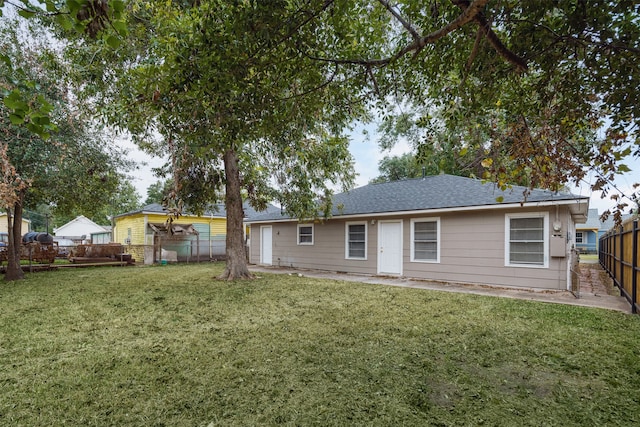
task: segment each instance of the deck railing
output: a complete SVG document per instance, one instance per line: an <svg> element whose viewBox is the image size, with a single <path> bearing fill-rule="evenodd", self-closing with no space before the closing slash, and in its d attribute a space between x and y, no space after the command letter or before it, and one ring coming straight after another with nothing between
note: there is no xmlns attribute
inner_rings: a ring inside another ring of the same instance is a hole
<svg viewBox="0 0 640 427"><path fill-rule="evenodd" d="M640 232L638 228L638 219L633 219L625 222L620 226L610 230L600 238L599 251L599 260L601 265L613 280L614 284L619 288L621 293L631 305L631 313L638 313L640 306L640 296L638 293L638 287L640 280L640 255L639 251L640 241Z"/></svg>

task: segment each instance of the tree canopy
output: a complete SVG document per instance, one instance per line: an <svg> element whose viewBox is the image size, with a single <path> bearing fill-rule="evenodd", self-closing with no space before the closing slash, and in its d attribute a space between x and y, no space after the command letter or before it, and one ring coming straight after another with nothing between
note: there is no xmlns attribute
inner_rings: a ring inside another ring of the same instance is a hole
<svg viewBox="0 0 640 427"><path fill-rule="evenodd" d="M607 189L615 174L629 171L623 160L627 156L640 156L639 133L640 120L637 99L640 93L640 6L634 1L598 1L588 2L535 0L524 2L500 1L453 1L410 2L377 2L388 10L402 30L393 33L391 55L373 60L343 56L338 60L365 68L376 67L378 84L386 99L396 99L425 109L420 119L425 130L437 128L456 138L448 139L454 151L484 151L486 177L503 185L516 180L532 187L557 188L568 182L578 182L590 169L599 176L592 189ZM427 132L423 141L417 148L434 143ZM626 207L619 195L613 194L614 200L621 201L619 208Z"/></svg>
<svg viewBox="0 0 640 427"><path fill-rule="evenodd" d="M484 177L505 186L517 179L532 187L554 188L582 179L589 168L600 176L593 188L607 190L613 176L628 169L622 160L629 155L640 156L639 136L640 54L640 6L634 0L610 1L491 0L369 1L356 0L254 1L193 0L162 2L135 0L126 2L86 0L77 2L90 17L85 21L75 12L76 21L96 23L97 32L85 31L92 39L76 38L81 31L58 23L75 42L70 51L76 70L75 81L104 117L134 133L140 146L169 153L175 180L174 196L197 211L224 195L230 220L227 245L231 268L226 273L228 277L248 275L241 261L241 187L256 208L276 199L293 216L310 217L329 212L331 191L336 185L352 183L352 167L343 131L355 120L366 120L368 115L395 116L399 106L410 105L421 109L420 128L439 130L416 144L416 154L453 153L469 156L487 170ZM150 141L153 134L161 135L160 143ZM98 3L105 8L90 8Z"/></svg>
<svg viewBox="0 0 640 427"><path fill-rule="evenodd" d="M170 178L165 180L160 180L150 185L147 189L147 197L144 202L145 205L156 203L161 204L165 201L170 193L174 187L174 183Z"/></svg>
<svg viewBox="0 0 640 427"><path fill-rule="evenodd" d="M125 0L72 0L68 1L50 0L0 0L0 19L6 14L5 5L13 7L8 10L9 19L14 19L17 15L23 18L28 19L35 17L49 17L61 28L65 29L69 33L85 33L93 37L104 34L104 42L114 48L119 45L121 39L111 34L103 33L103 29L108 25L115 30L119 36L125 36L127 32L126 25L121 17L125 7ZM29 73L22 68L20 64L16 64L10 54L0 51L0 61L3 65L7 74L12 78L13 87L9 89L5 88L0 95L7 110L12 123L16 125L22 125L35 134L46 139L55 128L49 117L52 107L45 98L32 91L36 83L30 78Z"/></svg>
<svg viewBox="0 0 640 427"><path fill-rule="evenodd" d="M122 151L108 143L103 132L91 119L84 116L64 82L65 64L58 61L41 39L20 35L21 30L19 23L4 19L0 26L2 52L11 59L12 68L0 63L0 86L5 92L13 93L17 83L30 82L20 90L28 98L42 98L51 109L42 120L51 124L52 132L46 140L24 124L13 119L10 108L0 104L0 144L3 151L5 183L13 181L14 196L3 198L3 205L7 209L11 233L9 251L19 251L21 217L24 209L36 210L42 204L50 206L54 215L63 216L81 212L90 217L102 217L100 222L105 223L107 219L104 212L109 210L114 195L120 194L126 180L124 172L134 164L124 156ZM6 279L20 278L22 272L17 264L10 262ZM19 79L11 72L19 67L20 71Z"/></svg>

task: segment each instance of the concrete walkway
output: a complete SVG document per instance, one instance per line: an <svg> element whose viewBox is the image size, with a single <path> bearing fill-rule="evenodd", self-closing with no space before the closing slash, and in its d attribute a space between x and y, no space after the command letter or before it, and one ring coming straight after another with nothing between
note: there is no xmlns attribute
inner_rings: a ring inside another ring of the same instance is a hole
<svg viewBox="0 0 640 427"><path fill-rule="evenodd" d="M610 295L617 290L609 291L605 279L612 282L598 264L581 264L580 274L581 290L578 298L568 291L543 290L527 288L512 288L484 285L458 284L397 277L379 276L314 270L277 267L250 266L250 270L256 273L293 274L307 277L375 284L412 288L502 297L571 305L601 308L631 313L630 304L618 293Z"/></svg>

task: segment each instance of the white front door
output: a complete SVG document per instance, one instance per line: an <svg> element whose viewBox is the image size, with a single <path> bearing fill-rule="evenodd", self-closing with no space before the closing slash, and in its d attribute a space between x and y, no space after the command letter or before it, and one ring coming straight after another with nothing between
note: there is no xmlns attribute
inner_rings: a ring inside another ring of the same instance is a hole
<svg viewBox="0 0 640 427"><path fill-rule="evenodd" d="M380 221L378 229L378 274L383 274L402 275L402 221Z"/></svg>
<svg viewBox="0 0 640 427"><path fill-rule="evenodd" d="M260 263L264 265L272 265L272 226L260 226Z"/></svg>

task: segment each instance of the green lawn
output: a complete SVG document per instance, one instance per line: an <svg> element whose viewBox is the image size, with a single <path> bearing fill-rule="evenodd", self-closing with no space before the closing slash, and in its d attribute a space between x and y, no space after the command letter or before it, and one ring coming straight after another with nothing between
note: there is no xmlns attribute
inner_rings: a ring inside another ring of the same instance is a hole
<svg viewBox="0 0 640 427"><path fill-rule="evenodd" d="M580 260L583 261L591 261L593 262L598 261L599 258L598 254L580 254Z"/></svg>
<svg viewBox="0 0 640 427"><path fill-rule="evenodd" d="M591 426L640 424L640 317L602 310L478 296L265 274L256 281L229 283L212 280L222 270L219 264L132 268L105 268L36 273L19 283L0 283L0 426L225 426L278 425Z"/></svg>

